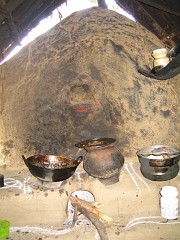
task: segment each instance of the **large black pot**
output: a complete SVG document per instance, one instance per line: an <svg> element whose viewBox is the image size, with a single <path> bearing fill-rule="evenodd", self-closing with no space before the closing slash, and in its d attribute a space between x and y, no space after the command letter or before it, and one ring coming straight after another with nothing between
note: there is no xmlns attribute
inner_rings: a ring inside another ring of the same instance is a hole
<svg viewBox="0 0 180 240"><path fill-rule="evenodd" d="M22 155L22 157L31 174L41 180L55 182L62 181L67 179L73 175L78 165L79 165L83 158L84 157L80 156L75 160L67 157L62 156L48 155L37 155L31 156L26 159L24 155Z"/></svg>

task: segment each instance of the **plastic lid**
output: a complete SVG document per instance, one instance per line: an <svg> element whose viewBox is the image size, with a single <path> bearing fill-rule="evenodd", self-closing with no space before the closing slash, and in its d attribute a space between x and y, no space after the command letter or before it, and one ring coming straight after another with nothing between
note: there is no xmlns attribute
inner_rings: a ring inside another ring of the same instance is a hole
<svg viewBox="0 0 180 240"><path fill-rule="evenodd" d="M162 187L161 191L161 195L164 196L173 197L177 197L178 195L178 191L176 187L172 186L165 186L163 187Z"/></svg>
<svg viewBox="0 0 180 240"><path fill-rule="evenodd" d="M157 49L152 52L152 56L163 53L163 54L166 53L167 55L167 49L165 48L159 48L161 49Z"/></svg>

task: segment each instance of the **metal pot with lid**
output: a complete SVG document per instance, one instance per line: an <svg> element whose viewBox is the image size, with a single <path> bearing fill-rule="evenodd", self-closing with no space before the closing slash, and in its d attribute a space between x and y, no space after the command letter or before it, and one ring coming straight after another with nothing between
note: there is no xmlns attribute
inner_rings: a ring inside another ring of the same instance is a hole
<svg viewBox="0 0 180 240"><path fill-rule="evenodd" d="M164 181L169 180L177 176L177 175L179 171L179 167L178 163L180 158L180 150L175 148L175 147L163 145L155 145L157 146L152 146L146 147L136 152L141 166L140 168L142 175L148 179L155 181Z"/></svg>

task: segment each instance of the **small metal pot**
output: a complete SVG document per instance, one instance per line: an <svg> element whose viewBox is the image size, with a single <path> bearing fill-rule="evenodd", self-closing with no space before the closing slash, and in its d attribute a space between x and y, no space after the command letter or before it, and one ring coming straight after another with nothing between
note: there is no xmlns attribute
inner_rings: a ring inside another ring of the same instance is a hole
<svg viewBox="0 0 180 240"><path fill-rule="evenodd" d="M83 158L84 157L80 156L75 160L67 157L62 156L48 155L37 155L31 156L26 159L24 155L22 155L22 157L31 174L41 180L54 182L63 181L67 179L73 175L78 165L79 165Z"/></svg>
<svg viewBox="0 0 180 240"><path fill-rule="evenodd" d="M137 154L141 166L140 168L142 175L148 179L155 181L164 181L169 180L177 176L177 175L179 171L179 167L178 163L180 158L180 150L177 149L171 146L156 145L158 146L152 146L144 148L138 151Z"/></svg>

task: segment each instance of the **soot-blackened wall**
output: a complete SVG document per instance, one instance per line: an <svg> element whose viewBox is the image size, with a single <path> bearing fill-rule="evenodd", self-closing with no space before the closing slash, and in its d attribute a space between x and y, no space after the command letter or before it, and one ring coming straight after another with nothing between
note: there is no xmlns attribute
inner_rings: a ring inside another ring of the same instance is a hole
<svg viewBox="0 0 180 240"><path fill-rule="evenodd" d="M74 147L75 143L81 140L98 137L113 137L117 139L116 145L122 152L124 156L135 156L136 151L142 147L154 144L165 144L177 146L179 142L178 107L178 76L168 81L153 80L140 75L137 71L138 66L147 65L151 67L153 60L150 54L153 50L164 46L154 35L138 24L115 12L98 8L92 8L71 15L42 36L26 47L9 61L0 67L0 89L1 93L0 104L0 125L1 129L0 144L0 164L10 164L14 162L18 165L23 163L21 157L22 153L27 156L37 154L62 154L70 156L76 155L78 150Z"/></svg>

